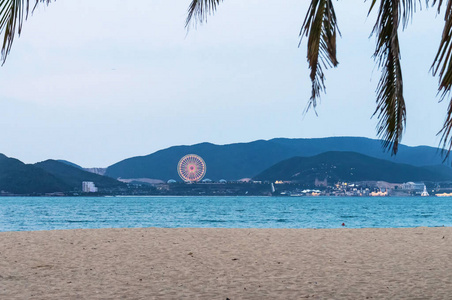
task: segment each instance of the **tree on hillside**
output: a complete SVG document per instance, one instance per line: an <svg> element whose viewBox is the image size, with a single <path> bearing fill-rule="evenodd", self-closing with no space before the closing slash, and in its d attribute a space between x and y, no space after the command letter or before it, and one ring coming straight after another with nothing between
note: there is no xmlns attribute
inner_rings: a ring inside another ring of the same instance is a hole
<svg viewBox="0 0 452 300"><path fill-rule="evenodd" d="M377 9L377 18L371 34L376 37L376 46L373 56L382 74L376 89L376 109L374 113L378 118L377 133L384 141L384 147L396 154L401 141L406 122L406 109L403 89L402 70L400 60L400 48L398 34L400 28L405 29L418 5L421 9L422 0L363 0L369 3L369 13ZM315 108L321 93L325 91L325 79L324 70L338 65L336 54L336 39L340 34L332 0L311 0L309 7L300 31L300 39L307 38L307 57L312 85L312 92L308 104L308 108ZM445 25L438 51L431 68L433 75L439 77L438 93L441 101L450 95L452 84L452 0L425 0L425 6L430 7L436 7L439 14L445 8ZM0 35L4 35L1 56L3 64L10 51L16 32L20 35L23 22L28 16L30 9L30 0L0 0ZM206 22L207 17L215 12L218 6L224 0L191 0L188 10L186 28L193 24ZM441 134L441 145L448 155L452 147L452 98L447 110L444 124L438 134ZM34 8L40 3L48 4L52 0L32 0Z"/></svg>

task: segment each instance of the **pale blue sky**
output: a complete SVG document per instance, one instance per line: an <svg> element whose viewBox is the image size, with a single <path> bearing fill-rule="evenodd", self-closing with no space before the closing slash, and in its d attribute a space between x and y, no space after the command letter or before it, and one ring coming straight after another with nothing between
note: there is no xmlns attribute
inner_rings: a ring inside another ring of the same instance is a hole
<svg viewBox="0 0 452 300"><path fill-rule="evenodd" d="M186 32L184 25L189 0L158 1L150 0L125 1L113 0L59 0L47 7L41 6L25 24L21 37L16 39L6 64L0 68L0 137L1 143L0 152L30 163L52 158L69 160L86 167L104 167L131 156L145 155L169 146L205 142L222 144L280 137L299 138L338 136L361 136L376 138L376 118L371 118L375 108L375 90L380 74L371 57L374 49L374 38L368 38L376 17L376 12L366 17L369 4L358 1L335 1L339 27L343 37L338 42L339 68L326 71L327 92L317 110L318 117L311 111L303 117L303 111L310 96L311 89L306 59L306 43L298 47L298 34L306 12L308 1L285 0L280 2L256 0L226 0L208 23ZM436 135L444 120L447 103L437 103L437 80L428 72L439 42L443 23L442 17L436 17L436 10L424 10L416 14L412 25L401 35L402 63L408 120L403 144L438 146L439 139Z"/></svg>

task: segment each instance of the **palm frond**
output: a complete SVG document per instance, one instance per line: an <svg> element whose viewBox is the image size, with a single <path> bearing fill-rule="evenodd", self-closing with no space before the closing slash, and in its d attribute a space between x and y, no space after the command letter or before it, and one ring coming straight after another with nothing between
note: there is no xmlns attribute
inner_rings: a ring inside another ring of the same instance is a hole
<svg viewBox="0 0 452 300"><path fill-rule="evenodd" d="M413 16L414 12L416 12L417 8L417 5L419 5L419 8L422 9L422 4L421 0L398 0L396 1L400 11L401 13L401 19L403 28L406 28L410 20ZM369 11L369 15L373 8L374 8L377 1L378 0L371 0L371 5ZM425 4L427 8L429 5L429 0L425 0ZM433 6L437 0L433 0ZM438 0L441 2L444 0Z"/></svg>
<svg viewBox="0 0 452 300"><path fill-rule="evenodd" d="M308 37L307 46L307 60L309 64L310 71L310 77L312 84L312 89L311 96L306 111L312 106L314 110L320 97L320 92L325 92L325 78L322 66L326 69L338 66L338 61L336 55L336 42L337 32L340 35L332 0L312 0L310 5L300 32L300 44L304 36Z"/></svg>
<svg viewBox="0 0 452 300"><path fill-rule="evenodd" d="M444 20L445 18L445 23L439 48L436 56L432 65L432 72L435 77L439 72L439 84L438 93L440 96L440 101L443 101L450 93L452 85L452 1L448 0L446 6ZM452 148L452 138L451 134L452 126L452 100L451 98L447 111L445 121L442 128L437 134L441 134L441 138L440 145L442 145L443 153L447 159ZM442 0L437 1L435 0L432 5L438 4L438 12L439 14L444 1Z"/></svg>
<svg viewBox="0 0 452 300"><path fill-rule="evenodd" d="M207 16L212 14L216 11L217 7L223 0L192 0L191 4L189 5L187 19L186 17L186 22L185 27L188 28L193 19L196 25L196 22L202 23L207 21Z"/></svg>
<svg viewBox="0 0 452 300"><path fill-rule="evenodd" d="M403 85L402 72L400 60L400 48L398 36L398 30L401 22L404 29L405 28L416 9L417 0L381 0L379 8L377 20L372 32L376 36L377 42L376 49L373 56L382 72L382 75L376 89L377 99L377 107L374 113L379 120L377 127L377 133L383 140L383 147L388 150L393 154L397 154L398 146L401 141L406 122L406 108L403 93ZM375 6L377 0L372 0L369 14Z"/></svg>
<svg viewBox="0 0 452 300"><path fill-rule="evenodd" d="M4 64L12 46L16 32L20 35L22 30L23 21L28 17L30 5L30 0L0 0L0 36L3 35L3 42L1 52L1 56L2 64ZM36 0L33 10L35 9L39 2L43 2L47 4L51 2L51 0Z"/></svg>

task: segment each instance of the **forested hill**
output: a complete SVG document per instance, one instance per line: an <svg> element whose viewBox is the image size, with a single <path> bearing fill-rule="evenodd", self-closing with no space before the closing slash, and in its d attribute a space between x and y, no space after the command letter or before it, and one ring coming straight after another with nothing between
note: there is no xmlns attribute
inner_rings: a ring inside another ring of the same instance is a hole
<svg viewBox="0 0 452 300"><path fill-rule="evenodd" d="M44 170L33 165L24 164L23 162L13 158L9 158L2 154L0 154L0 191L7 193L18 194L37 194L57 192L63 192L69 190L71 187L61 180L50 174Z"/></svg>
<svg viewBox="0 0 452 300"><path fill-rule="evenodd" d="M415 166L438 165L442 163L442 158L437 148L424 146L414 147L399 145L399 153L395 156L391 156L389 152L384 152L380 140L357 137L329 137L331 138L308 139L293 139L279 138L266 141L262 140L246 143L240 143L224 145L218 145L207 143L203 143L190 146L177 146L158 151L149 155L126 159L107 168L106 175L116 178L149 178L166 180L171 179L179 180L177 172L177 164L180 158L187 154L196 154L201 156L207 164L207 172L206 177L215 180L223 179L232 180L255 176L271 166L283 160L296 156L311 156L330 151L352 151L377 158L389 160L393 162L410 164Z"/></svg>
<svg viewBox="0 0 452 300"><path fill-rule="evenodd" d="M71 187L71 190L81 190L82 182L85 181L92 181L100 190L120 188L126 186L124 183L120 182L115 179L108 177L99 175L89 172L83 170L76 166L73 166L66 163L54 160L47 160L42 162L36 163L35 166L40 168L51 174L62 181L67 185Z"/></svg>
<svg viewBox="0 0 452 300"><path fill-rule="evenodd" d="M294 157L278 163L257 175L254 179L259 180L267 180L273 182L277 180L290 181L294 181L309 185L313 185L316 178L320 180L326 179L330 183L341 181L349 182L366 181L385 181L393 183L401 183L411 181L448 181L452 180L452 173L449 168L444 166L430 167L420 167L379 159L353 152L327 152L311 157Z"/></svg>
<svg viewBox="0 0 452 300"><path fill-rule="evenodd" d="M81 192L83 181L93 181L99 189L99 191L103 191L107 192L127 187L125 184L114 179L94 174L66 164L59 161L49 160L35 164L26 164L14 158L10 158L0 153L0 192L7 194L16 194L39 195L50 193L60 192L64 193L69 192Z"/></svg>

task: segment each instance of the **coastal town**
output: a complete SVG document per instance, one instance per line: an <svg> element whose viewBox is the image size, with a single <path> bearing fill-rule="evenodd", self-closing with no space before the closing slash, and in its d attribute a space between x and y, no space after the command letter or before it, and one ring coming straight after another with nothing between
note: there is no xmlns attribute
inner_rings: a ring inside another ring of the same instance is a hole
<svg viewBox="0 0 452 300"><path fill-rule="evenodd" d="M448 197L452 196L452 183L408 182L400 184L381 181L351 182L338 182L329 186L325 181L319 181L311 187L307 187L294 182L281 181L271 182L254 181L250 179L245 179L238 181L230 181L222 180L215 182L209 179L205 179L199 182L178 182L174 180L170 180L166 183L162 182L147 183L136 181L127 183L127 189L119 193L113 193L112 195L124 194L139 195L154 195L201 196L252 196L307 197L324 196L353 197L380 197L391 196L398 197L427 196ZM75 195L104 195L105 193L99 193L98 189L93 182L83 182L83 187L82 192Z"/></svg>
<svg viewBox="0 0 452 300"><path fill-rule="evenodd" d="M300 172L294 175L298 180L258 180L251 178L245 178L234 181L222 179L215 181L205 177L208 164L197 154L187 154L178 161L177 169L180 180L170 179L166 181L147 178L123 179L117 179L127 185L127 192L137 194L192 196L210 196L214 195L221 196L263 196L296 197L311 196L374 197L397 196L395 197L418 196L427 197L431 195L441 197L452 196L452 182L416 182L410 181L402 183L392 183L384 181L375 181L371 180L361 181L338 181L330 182L325 178L321 180L316 177L312 182L299 178ZM83 193L99 193L93 182L83 182ZM336 170L336 164L329 167ZM354 167L353 172L358 171Z"/></svg>

